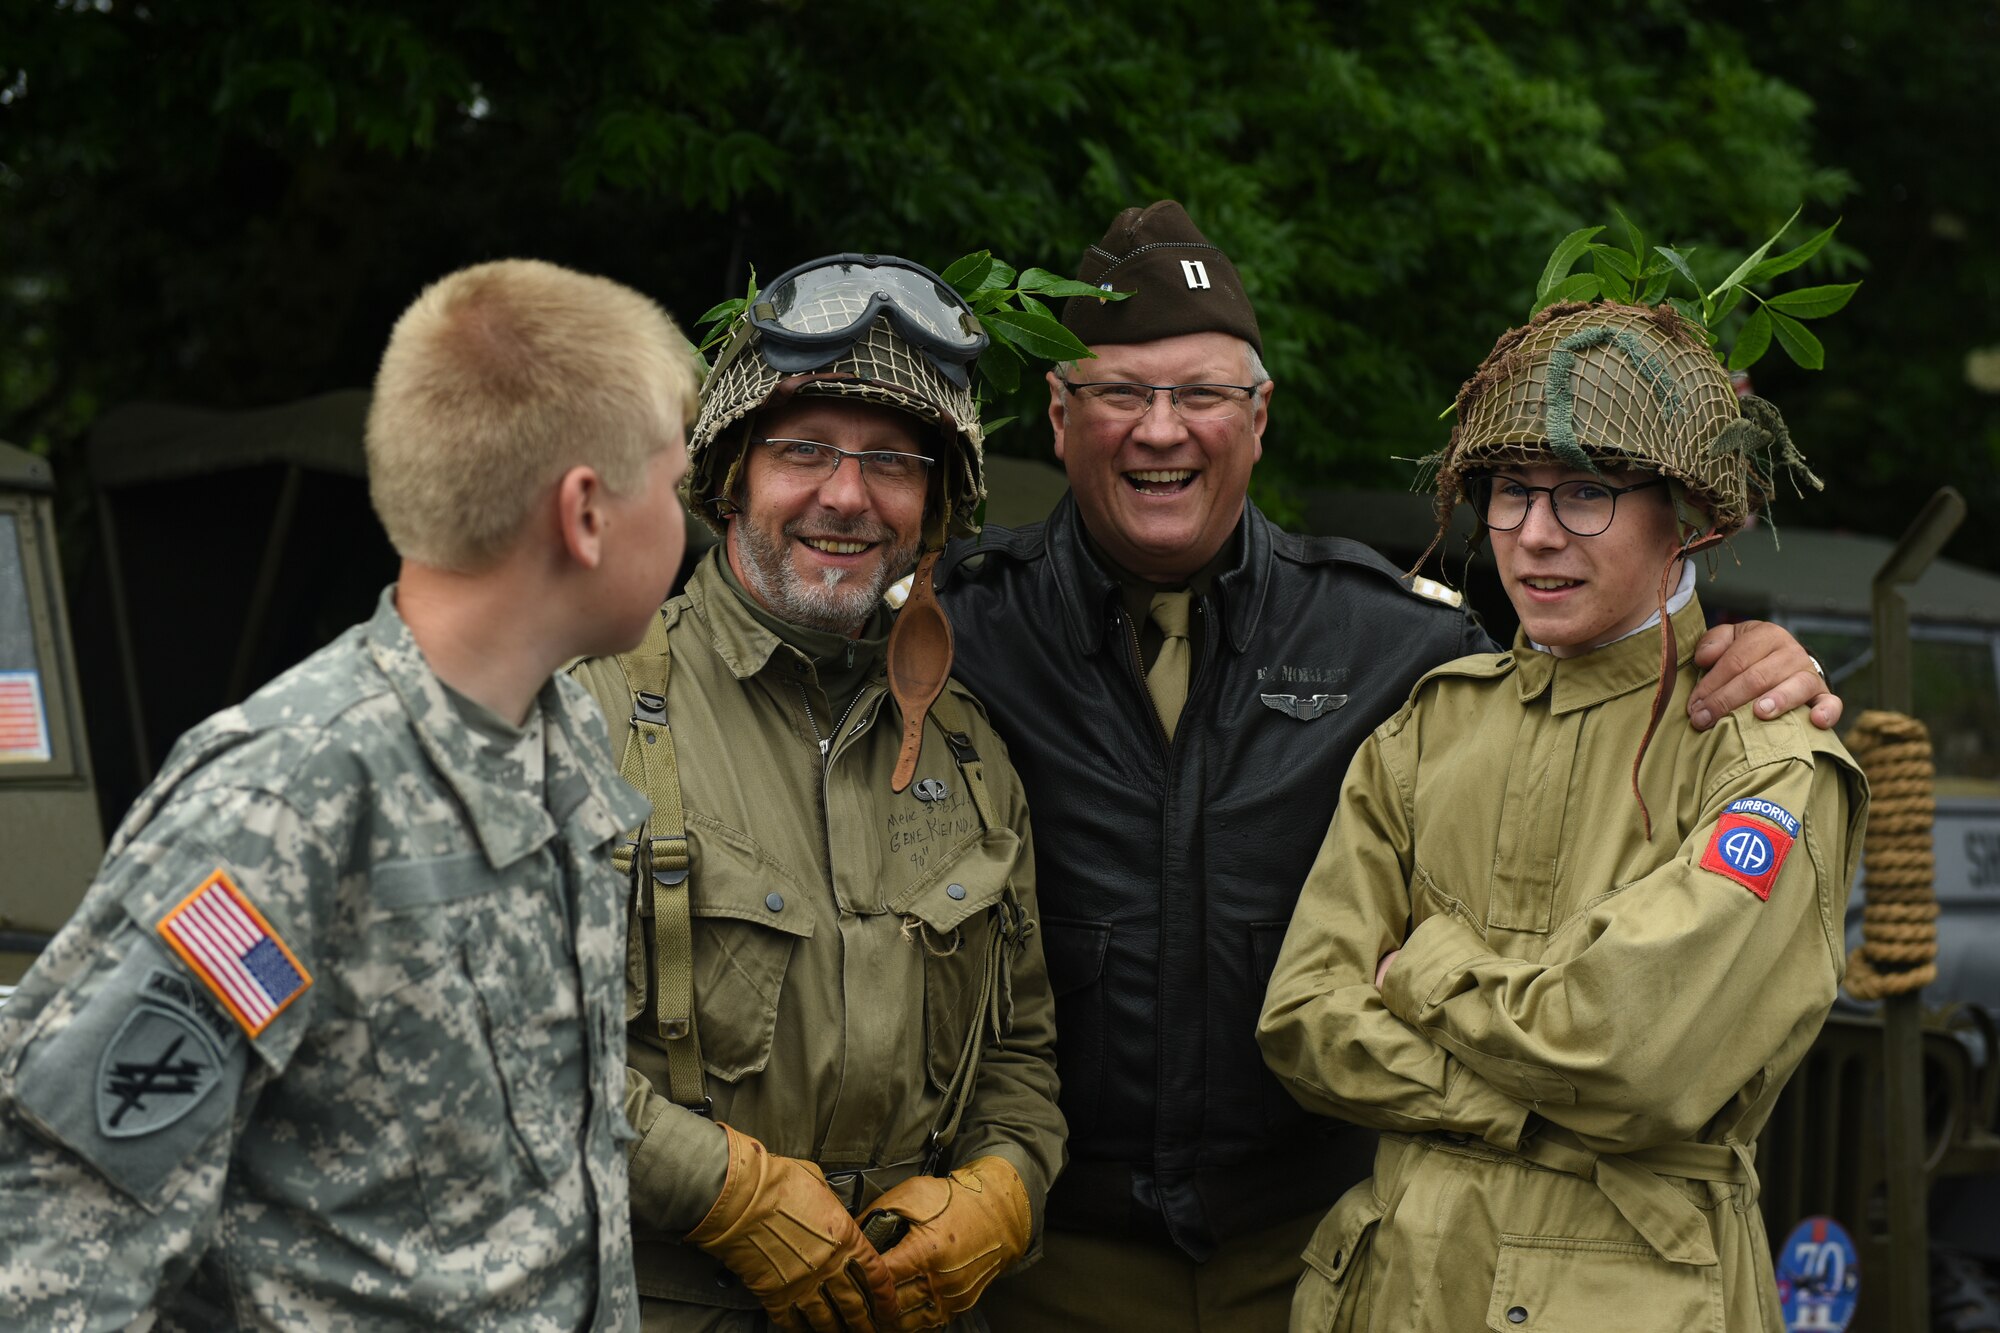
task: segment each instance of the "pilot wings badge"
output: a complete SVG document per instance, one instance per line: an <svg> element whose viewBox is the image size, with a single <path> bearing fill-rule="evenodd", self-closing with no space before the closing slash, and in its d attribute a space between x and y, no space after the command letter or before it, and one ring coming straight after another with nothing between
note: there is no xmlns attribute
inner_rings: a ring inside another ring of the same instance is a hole
<svg viewBox="0 0 2000 1333"><path fill-rule="evenodd" d="M1345 694L1327 694L1321 693L1302 699L1294 694L1260 694L1260 700L1264 705L1302 722L1311 721L1343 706L1347 701L1349 696Z"/></svg>

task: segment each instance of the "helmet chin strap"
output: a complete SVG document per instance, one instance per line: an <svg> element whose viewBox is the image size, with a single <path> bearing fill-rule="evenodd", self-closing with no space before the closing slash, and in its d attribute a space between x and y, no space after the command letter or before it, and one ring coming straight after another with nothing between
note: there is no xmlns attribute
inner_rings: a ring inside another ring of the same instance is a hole
<svg viewBox="0 0 2000 1333"><path fill-rule="evenodd" d="M1724 533L1712 530L1688 536L1663 568L1657 590L1656 604L1661 636L1661 667L1647 727L1633 761L1631 782L1633 794L1640 808L1646 840L1650 841L1652 834L1650 815L1640 787L1640 766L1676 687L1678 657L1676 636L1667 611L1667 603L1678 580L1673 577L1676 567L1693 555L1724 541Z"/></svg>
<svg viewBox="0 0 2000 1333"><path fill-rule="evenodd" d="M910 592L891 631L886 652L889 687L905 721L902 745L892 779L892 791L902 793L912 781L921 750L924 720L949 677L954 651L950 622L935 597L933 575L941 550L927 549L917 565Z"/></svg>

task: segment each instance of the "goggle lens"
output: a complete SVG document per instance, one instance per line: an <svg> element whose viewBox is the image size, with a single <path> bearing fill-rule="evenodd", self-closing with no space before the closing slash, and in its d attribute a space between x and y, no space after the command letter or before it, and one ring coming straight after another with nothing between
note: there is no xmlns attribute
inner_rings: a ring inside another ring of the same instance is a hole
<svg viewBox="0 0 2000 1333"><path fill-rule="evenodd" d="M823 335L859 330L885 302L909 325L911 334L940 348L976 352L984 338L960 320L965 307L953 292L926 276L898 266L865 266L851 261L820 266L788 276L766 295L771 311L761 321L797 335Z"/></svg>

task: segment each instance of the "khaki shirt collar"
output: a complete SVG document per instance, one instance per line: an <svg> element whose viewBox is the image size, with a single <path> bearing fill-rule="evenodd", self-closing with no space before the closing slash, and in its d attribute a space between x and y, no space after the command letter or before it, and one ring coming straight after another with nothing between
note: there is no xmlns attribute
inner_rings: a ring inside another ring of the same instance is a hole
<svg viewBox="0 0 2000 1333"><path fill-rule="evenodd" d="M1517 631L1512 648L1519 699L1525 704L1551 691L1551 710L1554 716L1588 708L1643 687L1654 687L1660 678L1660 637L1657 625L1577 657L1560 659L1531 647L1525 634ZM1678 665L1684 669L1691 660L1694 648L1706 627L1698 594L1669 619L1675 634Z"/></svg>
<svg viewBox="0 0 2000 1333"><path fill-rule="evenodd" d="M706 629L714 649L735 678L743 681L762 671L783 644L780 638L756 619L730 589L719 567L725 547L720 543L704 557L686 583L685 592L701 625Z"/></svg>

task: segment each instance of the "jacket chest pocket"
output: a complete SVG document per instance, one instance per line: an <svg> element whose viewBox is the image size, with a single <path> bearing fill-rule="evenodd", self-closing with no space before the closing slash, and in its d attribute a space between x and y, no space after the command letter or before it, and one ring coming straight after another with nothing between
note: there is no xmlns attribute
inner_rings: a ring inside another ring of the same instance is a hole
<svg viewBox="0 0 2000 1333"><path fill-rule="evenodd" d="M929 1078L936 1091L948 1092L973 1040L1001 1040L1012 1027L1010 955L1024 928L1020 906L1009 887L1021 852L1021 839L1010 829L987 829L961 846L933 875L910 887L890 907L905 919L907 931L924 950L925 1034Z"/></svg>
<svg viewBox="0 0 2000 1333"><path fill-rule="evenodd" d="M588 1062L574 962L560 945L568 937L546 894L508 887L478 853L379 865L370 885L378 915L371 926L369 978L378 989L366 1007L376 1066L408 1139L426 1212L439 1247L450 1248L481 1233L529 1194L546 1187L571 1169L579 1151Z"/></svg>
<svg viewBox="0 0 2000 1333"><path fill-rule="evenodd" d="M696 1031L705 1072L730 1084L767 1068L786 978L797 943L814 935L814 912L808 891L749 839L690 815L691 863L689 880L690 960L676 957L670 918L664 927L654 907L671 900L641 888L640 917L634 921L634 933L643 937L649 975L644 979L649 1009L637 1017L638 1030L659 1039L659 985L668 968L691 966Z"/></svg>

